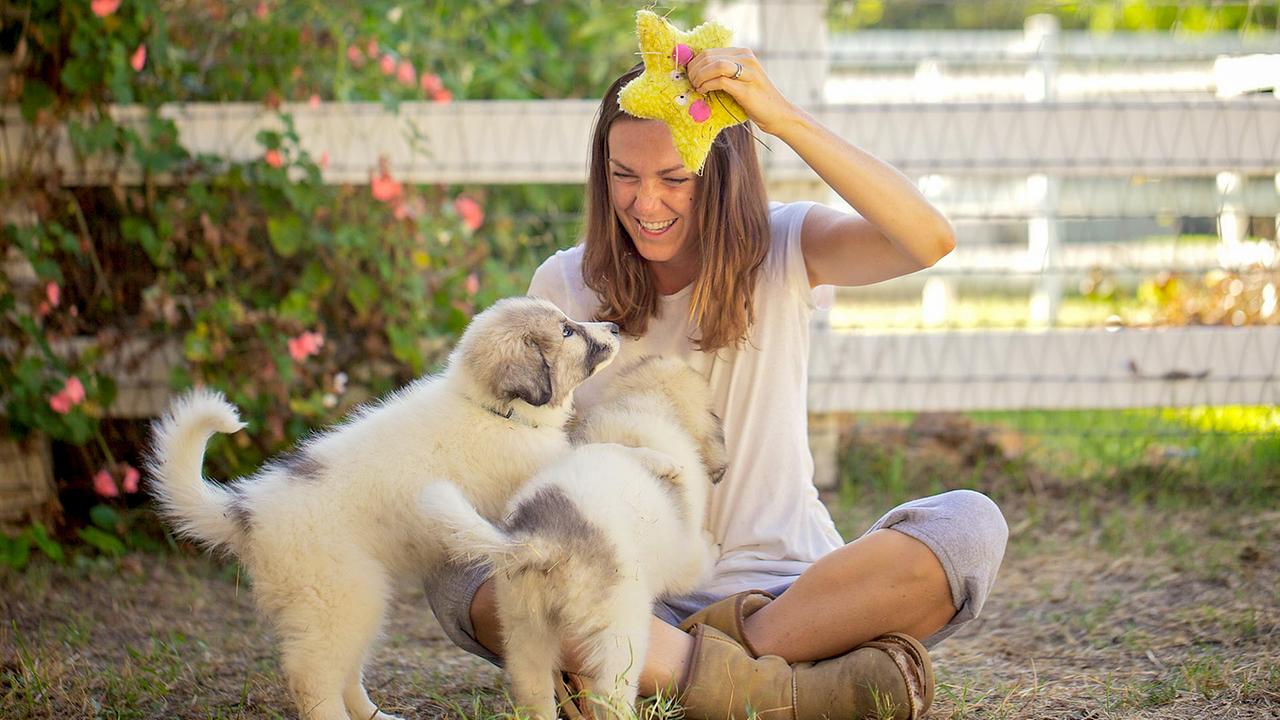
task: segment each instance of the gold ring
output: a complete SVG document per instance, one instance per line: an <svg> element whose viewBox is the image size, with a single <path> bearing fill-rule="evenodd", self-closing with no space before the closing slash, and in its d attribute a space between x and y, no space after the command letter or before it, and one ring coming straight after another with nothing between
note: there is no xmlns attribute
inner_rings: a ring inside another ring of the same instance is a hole
<svg viewBox="0 0 1280 720"><path fill-rule="evenodd" d="M735 62L736 67L736 71L730 78L735 80L739 79L742 72L744 68L741 63Z"/></svg>

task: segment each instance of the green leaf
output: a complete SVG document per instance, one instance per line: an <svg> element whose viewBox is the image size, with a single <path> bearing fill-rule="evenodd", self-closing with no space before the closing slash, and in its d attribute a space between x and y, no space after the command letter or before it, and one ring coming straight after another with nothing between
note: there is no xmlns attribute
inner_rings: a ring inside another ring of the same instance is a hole
<svg viewBox="0 0 1280 720"><path fill-rule="evenodd" d="M306 325L310 325L316 322L317 316L312 301L312 296L301 289L294 289L288 293L279 306L279 311L282 317Z"/></svg>
<svg viewBox="0 0 1280 720"><path fill-rule="evenodd" d="M304 231L302 222L296 215L281 216L268 219L268 231L272 245L278 254L284 257L291 257L300 249L304 241Z"/></svg>
<svg viewBox="0 0 1280 720"><path fill-rule="evenodd" d="M4 564L16 570L24 569L29 560L30 550L30 538L24 533L10 540L0 539L0 554L3 558Z"/></svg>
<svg viewBox="0 0 1280 720"><path fill-rule="evenodd" d="M115 102L121 104L132 104L134 100L131 83L134 73L128 62L127 55L132 52L133 48L127 49L119 43L113 43L109 59L109 67L107 75L107 85Z"/></svg>
<svg viewBox="0 0 1280 720"><path fill-rule="evenodd" d="M64 65L60 78L63 84L71 93L79 95L93 88L102 82L102 64L87 58L73 58Z"/></svg>
<svg viewBox="0 0 1280 720"><path fill-rule="evenodd" d="M97 549L105 555L116 557L123 555L126 551L126 547L120 539L95 527L91 526L78 530L78 535L84 542Z"/></svg>
<svg viewBox="0 0 1280 720"><path fill-rule="evenodd" d="M390 343L392 355L399 361L408 365L412 368L415 375L420 375L423 371L425 360L418 342L419 334L395 325L391 325L386 328L387 337Z"/></svg>
<svg viewBox="0 0 1280 720"><path fill-rule="evenodd" d="M168 246L162 242L152 226L142 218L132 216L124 219L121 224L122 233L124 237L139 244L150 259L157 267L164 268L170 265L170 260Z"/></svg>
<svg viewBox="0 0 1280 720"><path fill-rule="evenodd" d="M111 377L107 375L99 375L97 378L98 396L99 404L105 408L109 408L114 402L118 395L118 387L116 381Z"/></svg>
<svg viewBox="0 0 1280 720"><path fill-rule="evenodd" d="M333 284L333 279L329 272L320 261L313 261L304 269L300 283L301 289L313 296L321 296L329 292Z"/></svg>
<svg viewBox="0 0 1280 720"><path fill-rule="evenodd" d="M347 292L347 298L359 315L367 315L373 306L377 299L379 291L376 282L367 275L357 275L352 281Z"/></svg>
<svg viewBox="0 0 1280 720"><path fill-rule="evenodd" d="M107 531L115 532L120 524L120 516L118 512L109 506L102 504L97 504L90 511L90 517L93 523L100 528Z"/></svg>
<svg viewBox="0 0 1280 720"><path fill-rule="evenodd" d="M61 562L65 559L65 555L62 546L54 539L49 535L47 530L41 522L36 521L29 529L32 539L36 546L51 560L55 562Z"/></svg>
<svg viewBox="0 0 1280 720"><path fill-rule="evenodd" d="M24 83L21 101L21 115L29 123L34 123L39 111L51 106L56 101L56 96L53 90L46 84L38 80L28 78Z"/></svg>

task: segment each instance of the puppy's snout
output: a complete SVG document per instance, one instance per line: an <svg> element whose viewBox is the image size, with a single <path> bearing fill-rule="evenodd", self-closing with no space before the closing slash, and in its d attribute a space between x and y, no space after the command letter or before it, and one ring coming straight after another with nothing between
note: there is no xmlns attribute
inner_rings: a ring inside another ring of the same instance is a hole
<svg viewBox="0 0 1280 720"><path fill-rule="evenodd" d="M583 323L588 330L588 334L590 348L587 358L588 373L593 373L606 366L614 359L620 347L621 339L619 326L612 322Z"/></svg>

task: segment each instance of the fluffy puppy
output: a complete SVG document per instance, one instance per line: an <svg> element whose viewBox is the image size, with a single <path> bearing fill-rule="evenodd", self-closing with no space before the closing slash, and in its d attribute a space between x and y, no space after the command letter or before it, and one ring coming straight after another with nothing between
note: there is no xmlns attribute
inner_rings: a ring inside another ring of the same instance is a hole
<svg viewBox="0 0 1280 720"><path fill-rule="evenodd" d="M423 491L423 510L451 529L455 556L488 558L494 566L497 605L516 702L544 720L556 718L553 682L563 646L573 648L592 696L605 699L615 714L633 706L647 648L652 604L656 597L692 592L708 577L715 553L703 526L710 488L724 473L726 456L720 421L711 411L709 391L703 378L681 361L649 357L622 372L600 403L579 420L572 434L578 448L537 474L512 500L503 521L491 524L452 484L435 484Z"/></svg>
<svg viewBox="0 0 1280 720"><path fill-rule="evenodd" d="M202 479L204 449L213 432L233 433L242 428L236 410L215 392L196 391L179 400L155 426L149 469L162 515L182 534L238 556L252 577L256 604L274 623L284 669L301 716L309 720L390 720L367 698L361 671L383 620L396 580L417 580L449 557L440 540L443 530L419 510L420 489L433 482L453 483L482 516L497 517L515 491L537 470L570 450L565 431L575 387L611 361L619 348L618 328L611 323L577 323L547 301L512 297L476 316L455 348L442 375L421 378L378 403L356 413L339 426L310 438L295 452L228 486Z"/></svg>

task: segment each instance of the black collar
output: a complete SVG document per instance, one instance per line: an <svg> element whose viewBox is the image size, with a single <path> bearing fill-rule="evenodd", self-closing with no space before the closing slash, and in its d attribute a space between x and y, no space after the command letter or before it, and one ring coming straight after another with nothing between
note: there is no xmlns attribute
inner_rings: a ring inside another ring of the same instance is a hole
<svg viewBox="0 0 1280 720"><path fill-rule="evenodd" d="M484 409L494 415L509 421L517 422L533 428L539 428L538 423L534 422L528 418L520 414L516 414L513 407L508 406L504 412L489 404L484 402L476 402Z"/></svg>

